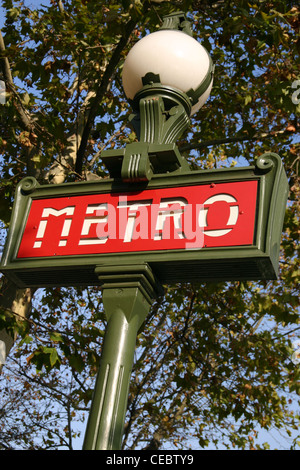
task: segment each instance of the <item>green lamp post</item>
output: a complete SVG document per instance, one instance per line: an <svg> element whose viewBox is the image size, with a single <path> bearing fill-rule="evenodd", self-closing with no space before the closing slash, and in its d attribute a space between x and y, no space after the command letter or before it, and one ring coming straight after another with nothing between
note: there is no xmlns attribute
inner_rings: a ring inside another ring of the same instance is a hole
<svg viewBox="0 0 300 470"><path fill-rule="evenodd" d="M132 119L139 141L128 145L125 149L108 151L103 155L103 160L112 177L120 178L125 182L133 183L150 181L153 175L170 172L177 173L190 171L188 164L178 151L175 141L189 125L189 117L201 107L208 97L212 86L213 74L212 62L207 52L191 35L190 24L182 13L167 16L160 30L145 37L132 48L125 61L123 72L123 85L125 93L132 106L134 113ZM110 267L96 269L98 275L103 284L103 301L108 321L99 374L97 380L84 443L84 449L120 449L126 410L129 385L137 334L148 313L154 298L163 293L161 285L156 279L149 265L116 266L114 270Z"/></svg>

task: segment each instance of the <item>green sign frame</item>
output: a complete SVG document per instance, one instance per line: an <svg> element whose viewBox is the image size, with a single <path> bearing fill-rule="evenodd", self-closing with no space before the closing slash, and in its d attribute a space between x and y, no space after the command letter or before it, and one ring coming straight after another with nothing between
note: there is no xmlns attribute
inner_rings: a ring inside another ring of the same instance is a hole
<svg viewBox="0 0 300 470"><path fill-rule="evenodd" d="M135 266L148 264L161 284L181 282L222 281L272 279L278 278L279 252L283 224L289 189L287 177L280 157L274 153L266 153L257 159L255 166L193 171L155 175L149 182L132 183L122 181L119 177L94 181L67 183L59 185L46 185L40 186L34 178L24 178L17 186L12 216L7 239L1 261L0 270L19 287L33 287L91 285L101 285L102 281L99 272L112 271L123 266L125 271ZM158 190L165 188L210 184L215 185L226 182L242 181L258 181L258 189L253 244L245 246L230 246L187 250L183 249L122 253L105 253L94 255L51 256L40 258L16 258L31 205L33 200L63 196L67 197L103 193L118 193L143 190Z"/></svg>

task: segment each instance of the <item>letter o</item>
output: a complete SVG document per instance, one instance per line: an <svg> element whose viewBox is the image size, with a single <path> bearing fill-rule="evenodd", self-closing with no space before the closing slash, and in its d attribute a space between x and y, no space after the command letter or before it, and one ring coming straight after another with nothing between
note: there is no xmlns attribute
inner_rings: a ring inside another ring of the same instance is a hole
<svg viewBox="0 0 300 470"><path fill-rule="evenodd" d="M220 201L229 203L237 203L237 200L232 196L228 194L218 194L208 198L203 204L204 207L206 205L211 206L214 202L218 202ZM226 225L234 225L237 223L239 212L239 205L230 205L230 212L228 220ZM199 227L202 228L207 227L207 215L209 208L203 208L199 212L198 221ZM211 237L219 237L225 235L233 229L231 228L227 229L213 230L205 230L204 234Z"/></svg>

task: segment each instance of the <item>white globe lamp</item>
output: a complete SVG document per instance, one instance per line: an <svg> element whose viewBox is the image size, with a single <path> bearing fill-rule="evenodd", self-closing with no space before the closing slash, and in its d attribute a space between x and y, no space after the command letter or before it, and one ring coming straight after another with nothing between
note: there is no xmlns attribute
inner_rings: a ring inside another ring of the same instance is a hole
<svg viewBox="0 0 300 470"><path fill-rule="evenodd" d="M213 79L213 67L211 59L207 51L199 42L189 35L182 31L171 29L157 31L148 35L136 43L130 51L124 63L122 78L124 91L128 100L133 101L138 93L142 90L145 83L145 78L150 74L157 76L161 86L171 88L180 92L187 96L191 106L190 114L193 114L201 108L208 98L212 87Z"/></svg>

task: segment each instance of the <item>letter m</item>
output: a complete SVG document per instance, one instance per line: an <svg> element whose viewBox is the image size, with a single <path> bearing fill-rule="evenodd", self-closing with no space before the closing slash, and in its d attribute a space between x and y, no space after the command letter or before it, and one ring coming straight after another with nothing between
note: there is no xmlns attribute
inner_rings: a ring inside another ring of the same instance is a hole
<svg viewBox="0 0 300 470"><path fill-rule="evenodd" d="M74 213L74 206L70 206L59 210L58 210L51 208L44 208L42 215L42 219L43 218L49 217L49 215L54 215L52 216L58 217L64 214L69 215L73 215Z"/></svg>
<svg viewBox="0 0 300 470"><path fill-rule="evenodd" d="M74 214L75 206L69 206L59 210L52 208L44 208L42 214L41 218L46 220L41 220L38 229L36 237L38 239L43 239L48 221L48 217L51 215L55 217L59 217L62 215L70 216ZM66 237L69 233L71 223L71 219L66 219L64 223L62 230L61 236ZM34 244L34 248L41 248L42 240L36 240ZM59 246L64 246L65 242L60 240Z"/></svg>

